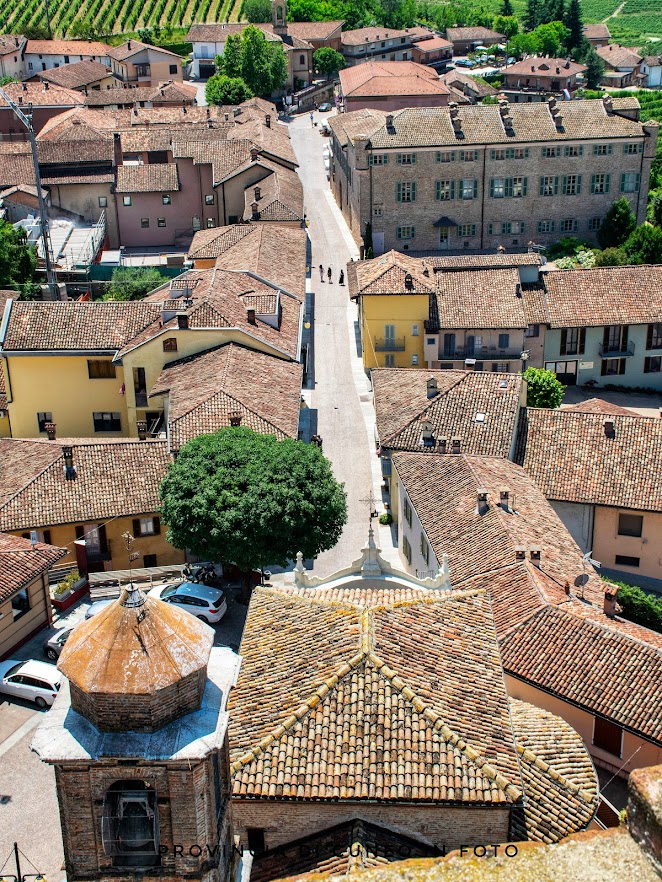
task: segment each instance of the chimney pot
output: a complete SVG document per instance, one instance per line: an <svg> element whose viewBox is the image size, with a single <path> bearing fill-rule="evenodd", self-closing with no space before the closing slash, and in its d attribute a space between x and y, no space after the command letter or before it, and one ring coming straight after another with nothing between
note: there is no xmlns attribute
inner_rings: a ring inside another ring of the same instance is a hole
<svg viewBox="0 0 662 882"><path fill-rule="evenodd" d="M258 203L254 201L251 205L252 217L252 219L258 219L259 217L259 208Z"/></svg>
<svg viewBox="0 0 662 882"><path fill-rule="evenodd" d="M526 554L526 550L525 546L521 545L515 545L515 554L516 560L521 561L525 560Z"/></svg>
<svg viewBox="0 0 662 882"><path fill-rule="evenodd" d="M130 50L131 50L131 45L132 45L130 40L128 40L127 43L127 49Z"/></svg>
<svg viewBox="0 0 662 882"><path fill-rule="evenodd" d="M530 546L530 555L531 563L538 568L540 568L541 562L541 552L542 550L540 546Z"/></svg>
<svg viewBox="0 0 662 882"><path fill-rule="evenodd" d="M432 423L428 420L423 420L421 424L421 442L424 447L434 447L435 442L432 430Z"/></svg>
<svg viewBox="0 0 662 882"><path fill-rule="evenodd" d="M76 469L73 463L73 447L68 445L62 447L62 449L64 460L64 464L65 480L74 480L76 477Z"/></svg>
<svg viewBox="0 0 662 882"><path fill-rule="evenodd" d="M499 492L500 500L500 506L509 512L510 509L510 490L507 488L501 488Z"/></svg>
<svg viewBox="0 0 662 882"><path fill-rule="evenodd" d="M488 491L485 489L477 489L476 494L477 503L477 507L476 511L478 514L482 514L486 512L488 508Z"/></svg>
<svg viewBox="0 0 662 882"><path fill-rule="evenodd" d="M461 438L452 438L451 446L451 450L452 454L461 454Z"/></svg>
<svg viewBox="0 0 662 882"><path fill-rule="evenodd" d="M605 420L604 425L604 432L606 437L611 438L615 437L615 431L614 424L613 420Z"/></svg>
<svg viewBox="0 0 662 882"><path fill-rule="evenodd" d="M605 591L604 598L604 613L611 618L615 617L620 610L617 602L618 586L609 583Z"/></svg>
<svg viewBox="0 0 662 882"><path fill-rule="evenodd" d="M46 423L44 427L47 434L48 440L55 440L56 436L56 424L51 422Z"/></svg>
<svg viewBox="0 0 662 882"><path fill-rule="evenodd" d="M265 118L265 124L267 128L271 128L271 115L266 113Z"/></svg>
<svg viewBox="0 0 662 882"><path fill-rule="evenodd" d="M138 437L140 441L146 440L147 432L147 423L144 419L139 421L137 421L137 425Z"/></svg>
<svg viewBox="0 0 662 882"><path fill-rule="evenodd" d="M447 453L447 438L443 437L438 440L438 443L439 451L442 455Z"/></svg>
<svg viewBox="0 0 662 882"><path fill-rule="evenodd" d="M251 147L250 153L251 161L257 161L257 160L259 156L259 152L257 148L255 147Z"/></svg>
<svg viewBox="0 0 662 882"><path fill-rule="evenodd" d="M233 427L237 427L241 425L242 415L240 411L233 411L229 414L230 426Z"/></svg>
<svg viewBox="0 0 662 882"><path fill-rule="evenodd" d="M259 186L255 186L254 189L254 197L256 202L260 200L261 196L261 189Z"/></svg>
<svg viewBox="0 0 662 882"><path fill-rule="evenodd" d="M394 118L392 114L387 114L386 117L386 128L389 129L393 127L393 120Z"/></svg>
<svg viewBox="0 0 662 882"><path fill-rule="evenodd" d="M248 307L247 310L247 322L255 326L256 322L256 318L255 309Z"/></svg>
<svg viewBox="0 0 662 882"><path fill-rule="evenodd" d="M438 393L438 387L437 378L432 376L428 378L427 383L427 398L434 398Z"/></svg>

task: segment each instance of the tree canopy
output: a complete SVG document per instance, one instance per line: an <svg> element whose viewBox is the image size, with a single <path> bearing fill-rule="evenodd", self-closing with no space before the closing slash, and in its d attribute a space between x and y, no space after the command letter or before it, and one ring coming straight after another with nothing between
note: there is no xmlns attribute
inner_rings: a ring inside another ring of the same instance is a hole
<svg viewBox="0 0 662 882"><path fill-rule="evenodd" d="M646 224L642 224L633 231L624 244L623 248L632 263L645 264L662 264L662 229Z"/></svg>
<svg viewBox="0 0 662 882"><path fill-rule="evenodd" d="M110 284L103 298L105 300L138 300L143 298L149 293L166 282L166 278L154 267L118 267L113 272Z"/></svg>
<svg viewBox="0 0 662 882"><path fill-rule="evenodd" d="M543 369L529 368L523 374L523 378L527 383L527 406L534 407L552 409L559 407L563 398L565 387L557 378L554 372Z"/></svg>
<svg viewBox="0 0 662 882"><path fill-rule="evenodd" d="M628 201L624 196L615 201L607 212L597 233L597 239L601 248L619 247L625 242L636 227L636 218Z"/></svg>
<svg viewBox="0 0 662 882"><path fill-rule="evenodd" d="M220 74L232 79L242 79L252 94L262 97L269 97L283 86L287 77L287 60L281 43L268 41L263 31L253 25L248 25L240 35L229 35L226 41L223 56L217 56L216 63Z"/></svg>
<svg viewBox="0 0 662 882"><path fill-rule="evenodd" d="M244 0L242 11L242 18L252 23L270 23L272 18L271 0Z"/></svg>
<svg viewBox="0 0 662 882"><path fill-rule="evenodd" d="M313 52L313 63L315 71L322 74L330 74L343 69L346 65L344 57L338 52L332 48L328 47L322 47Z"/></svg>
<svg viewBox="0 0 662 882"><path fill-rule="evenodd" d="M202 435L183 445L161 484L162 516L168 527L168 540L176 547L189 549L201 558L223 563L234 563L245 573L271 565L286 566L300 550L306 558L312 558L337 543L347 518L346 496L342 485L335 480L329 463L318 447L289 439L279 441L273 436L257 434L247 427L231 427L209 435Z"/></svg>
<svg viewBox="0 0 662 882"><path fill-rule="evenodd" d="M32 280L37 264L36 249L27 243L26 235L23 230L16 228L10 223L0 219L0 277L3 287L28 282Z"/></svg>
<svg viewBox="0 0 662 882"><path fill-rule="evenodd" d="M209 105L235 105L239 104L253 96L253 93L241 77L230 77L223 74L214 74L207 82L205 89L205 94L206 100Z"/></svg>
<svg viewBox="0 0 662 882"><path fill-rule="evenodd" d="M570 0L569 4L565 12L564 23L569 32L567 43L568 50L571 50L580 47L584 39L583 30L583 19L579 0Z"/></svg>

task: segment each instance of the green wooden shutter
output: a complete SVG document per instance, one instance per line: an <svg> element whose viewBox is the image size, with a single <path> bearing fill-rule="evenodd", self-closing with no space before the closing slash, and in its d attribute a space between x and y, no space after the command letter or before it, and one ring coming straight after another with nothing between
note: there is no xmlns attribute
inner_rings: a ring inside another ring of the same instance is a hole
<svg viewBox="0 0 662 882"><path fill-rule="evenodd" d="M494 180L492 177L490 180L490 188L489 192L490 198L494 198Z"/></svg>
<svg viewBox="0 0 662 882"><path fill-rule="evenodd" d="M610 192L610 174L607 174L605 178L605 183L604 190L605 194Z"/></svg>
<svg viewBox="0 0 662 882"><path fill-rule="evenodd" d="M397 182L396 187L396 201L401 203L402 199L402 184Z"/></svg>
<svg viewBox="0 0 662 882"><path fill-rule="evenodd" d="M581 195L582 175L578 175L577 177L576 186L576 190L575 195Z"/></svg>
<svg viewBox="0 0 662 882"><path fill-rule="evenodd" d="M416 200L416 183L412 181L411 186L411 202L415 202Z"/></svg>
<svg viewBox="0 0 662 882"><path fill-rule="evenodd" d="M542 175L539 180L539 195L542 196L544 195L544 178Z"/></svg>
<svg viewBox="0 0 662 882"><path fill-rule="evenodd" d="M153 519L153 523L154 533L155 535L159 535L161 531L160 520L161 519L157 516L156 515Z"/></svg>
<svg viewBox="0 0 662 882"><path fill-rule="evenodd" d="M592 174L591 177L591 187L590 191L593 195L596 191L596 174Z"/></svg>
<svg viewBox="0 0 662 882"><path fill-rule="evenodd" d="M586 332L586 328L584 327L579 329L579 339L578 354L584 354L585 352Z"/></svg>
<svg viewBox="0 0 662 882"><path fill-rule="evenodd" d="M647 327L647 334L646 349L652 349L653 327L650 323Z"/></svg>
<svg viewBox="0 0 662 882"><path fill-rule="evenodd" d="M477 179L474 179L473 184L473 199L477 198L478 190L478 183Z"/></svg>
<svg viewBox="0 0 662 882"><path fill-rule="evenodd" d="M455 182L453 179L450 183L450 199L453 200L455 199Z"/></svg>
<svg viewBox="0 0 662 882"><path fill-rule="evenodd" d="M559 177L555 175L554 180L554 195L557 195L558 193L559 181Z"/></svg>
<svg viewBox="0 0 662 882"><path fill-rule="evenodd" d="M504 182L504 197L513 197L513 178L506 178Z"/></svg>
<svg viewBox="0 0 662 882"><path fill-rule="evenodd" d="M522 192L523 196L527 196L528 188L528 177L525 176L523 179L522 188Z"/></svg>

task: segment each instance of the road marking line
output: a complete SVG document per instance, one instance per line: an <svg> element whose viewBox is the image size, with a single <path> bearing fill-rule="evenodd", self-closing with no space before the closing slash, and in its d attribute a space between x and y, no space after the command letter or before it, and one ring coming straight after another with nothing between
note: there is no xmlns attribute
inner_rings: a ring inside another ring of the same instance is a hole
<svg viewBox="0 0 662 882"><path fill-rule="evenodd" d="M38 712L25 722L0 745L0 756L2 756L20 741L29 731L37 726L42 721L42 714Z"/></svg>

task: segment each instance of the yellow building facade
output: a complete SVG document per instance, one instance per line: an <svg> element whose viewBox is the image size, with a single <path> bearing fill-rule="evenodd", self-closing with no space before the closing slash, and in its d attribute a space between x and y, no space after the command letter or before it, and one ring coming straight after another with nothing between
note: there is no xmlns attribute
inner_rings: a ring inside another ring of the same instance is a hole
<svg viewBox="0 0 662 882"><path fill-rule="evenodd" d="M359 297L359 312L363 349L364 368L425 366L424 357L425 322L428 318L429 310L429 295L403 294L379 295L375 294Z"/></svg>

